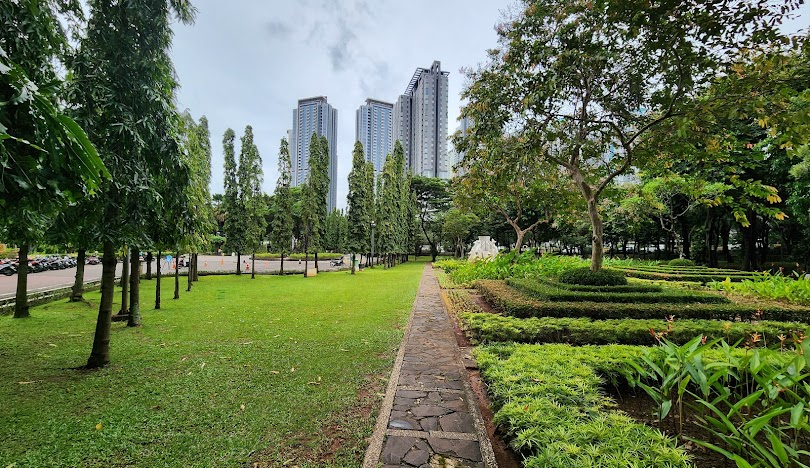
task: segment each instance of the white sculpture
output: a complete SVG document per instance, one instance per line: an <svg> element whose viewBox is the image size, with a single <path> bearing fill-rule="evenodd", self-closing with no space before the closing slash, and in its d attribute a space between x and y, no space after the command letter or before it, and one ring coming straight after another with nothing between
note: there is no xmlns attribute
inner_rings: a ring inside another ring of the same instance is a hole
<svg viewBox="0 0 810 468"><path fill-rule="evenodd" d="M473 261L480 259L484 259L486 260L496 257L499 251L496 243L488 236L478 236L478 240L474 241L473 245L469 253L468 260Z"/></svg>

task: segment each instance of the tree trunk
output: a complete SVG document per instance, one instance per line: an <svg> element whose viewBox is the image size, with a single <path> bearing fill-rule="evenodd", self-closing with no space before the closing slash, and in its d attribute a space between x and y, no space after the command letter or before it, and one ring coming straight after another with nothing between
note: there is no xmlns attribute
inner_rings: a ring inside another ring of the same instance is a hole
<svg viewBox="0 0 810 468"><path fill-rule="evenodd" d="M601 218L597 210L596 200L592 198L589 199L587 204L589 217L592 225L592 235L591 271L598 271L602 268L603 258L603 226Z"/></svg>
<svg viewBox="0 0 810 468"><path fill-rule="evenodd" d="M139 248L135 245L130 254L131 258L130 287L130 304L129 317L127 325L129 327L136 327L141 325L140 300L140 255ZM124 264L122 268L126 269L128 265Z"/></svg>
<svg viewBox="0 0 810 468"><path fill-rule="evenodd" d="M314 260L315 268L316 272L319 272L318 259L318 254L317 250L314 254Z"/></svg>
<svg viewBox="0 0 810 468"><path fill-rule="evenodd" d="M115 272L117 260L115 248L112 242L108 240L103 242L103 248L101 288L101 297L92 350L85 367L89 369L93 369L102 367L109 363L109 352L110 332L112 317L112 310L115 282Z"/></svg>
<svg viewBox="0 0 810 468"><path fill-rule="evenodd" d="M69 302L78 302L83 301L83 289L86 254L86 249L78 249L77 266L74 283L70 299Z"/></svg>
<svg viewBox="0 0 810 468"><path fill-rule="evenodd" d="M251 279L255 279L255 249L252 254L251 265ZM190 282L189 284L189 291L190 289Z"/></svg>
<svg viewBox="0 0 810 468"><path fill-rule="evenodd" d="M516 238L516 254L513 258L513 263L521 253L523 241L526 231L525 231L515 228Z"/></svg>
<svg viewBox="0 0 810 468"><path fill-rule="evenodd" d="M284 272L283 268L284 262L284 256L282 253L280 256L280 276L283 276Z"/></svg>
<svg viewBox="0 0 810 468"><path fill-rule="evenodd" d="M146 264L146 279L151 281L152 277L152 262L154 258L151 251L148 251L145 258Z"/></svg>
<svg viewBox="0 0 810 468"><path fill-rule="evenodd" d="M129 266L130 257L129 248L128 246L124 248L124 254L122 264L121 295L121 307L117 315L125 315L129 313L128 301L129 299L129 284L130 278L128 265Z"/></svg>
<svg viewBox="0 0 810 468"><path fill-rule="evenodd" d="M195 282L199 281L198 269L199 259L199 254L195 253L193 257L194 261L193 262L193 266L194 270L193 279Z"/></svg>
<svg viewBox="0 0 810 468"><path fill-rule="evenodd" d="M307 277L308 263L308 256L309 252L307 250L305 253L305 264L304 275L305 279Z"/></svg>
<svg viewBox="0 0 810 468"><path fill-rule="evenodd" d="M180 299L179 291L180 293L179 280L179 252L177 250L175 258L175 264L176 266L174 274L175 284L174 295L174 299Z"/></svg>
<svg viewBox="0 0 810 468"><path fill-rule="evenodd" d="M156 266L156 285L155 306L156 311L161 308L161 267L160 265L161 253L159 250L158 254Z"/></svg>
<svg viewBox="0 0 810 468"><path fill-rule="evenodd" d="M355 255L356 254L352 253L351 258L351 274L354 275L356 274L355 269Z"/></svg>
<svg viewBox="0 0 810 468"><path fill-rule="evenodd" d="M681 224L682 251L682 258L691 258L691 235L689 227L687 220L683 220Z"/></svg>
<svg viewBox="0 0 810 468"><path fill-rule="evenodd" d="M29 245L23 242L19 247L16 292L14 318L26 318L30 316L27 294L28 266L28 261Z"/></svg>
<svg viewBox="0 0 810 468"><path fill-rule="evenodd" d="M763 269L767 263L768 259L769 247L769 241L770 227L767 220L763 219L762 226L760 230L760 237L761 241L760 245L760 249L759 264Z"/></svg>
<svg viewBox="0 0 810 468"><path fill-rule="evenodd" d="M237 275L241 275L241 253L239 252L237 252L237 268L236 273Z"/></svg>
<svg viewBox="0 0 810 468"><path fill-rule="evenodd" d="M187 263L188 274L187 275L187 292L190 292L192 288L193 276L193 254L189 254L189 263Z"/></svg>
<svg viewBox="0 0 810 468"><path fill-rule="evenodd" d="M720 232L722 243L722 250L725 261L730 263L734 261L730 251L729 247L729 243L731 227L730 223L727 221L723 221L721 225Z"/></svg>
<svg viewBox="0 0 810 468"><path fill-rule="evenodd" d="M747 214L748 218L750 221L750 226L742 228L743 247L744 251L743 262L742 269L751 271L758 268L756 251L757 231L757 216L751 209Z"/></svg>

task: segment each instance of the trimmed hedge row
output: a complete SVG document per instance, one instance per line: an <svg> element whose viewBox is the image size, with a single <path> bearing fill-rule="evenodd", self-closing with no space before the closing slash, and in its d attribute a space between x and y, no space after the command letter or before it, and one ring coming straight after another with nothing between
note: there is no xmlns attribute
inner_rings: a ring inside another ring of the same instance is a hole
<svg viewBox="0 0 810 468"><path fill-rule="evenodd" d="M581 302L585 301L594 302L629 303L700 303L713 304L730 302L726 297L718 295L684 290L670 290L659 292L592 292L570 291L553 287L532 279L517 279L511 278L506 280L507 284L536 299L555 302Z"/></svg>
<svg viewBox="0 0 810 468"><path fill-rule="evenodd" d="M561 273L557 278L560 283L577 285L596 286L616 286L627 285L627 280L625 275L619 270L602 269L593 272L589 267L579 267L567 270Z"/></svg>
<svg viewBox="0 0 810 468"><path fill-rule="evenodd" d="M523 319L487 313L464 312L459 314L463 326L473 340L479 343L510 342L531 343L565 343L576 345L626 344L631 345L656 345L657 341L650 330L661 332L667 330L668 325L666 321L649 319L595 320L588 318L558 318L548 317ZM778 334L789 338L799 331L810 335L809 325L792 322L761 321L754 324L747 322L723 322L711 320L676 320L666 335L667 340L680 344L686 343L697 336L704 335L710 339L723 338L730 344L749 339L753 333L760 333L765 343L779 343Z"/></svg>
<svg viewBox="0 0 810 468"><path fill-rule="evenodd" d="M534 278L536 281L541 282L552 287L568 291L587 292L631 293L639 293L648 292L646 293L662 292L663 288L659 285L647 284L633 284L614 286L592 286L565 284L545 278Z"/></svg>
<svg viewBox="0 0 810 468"><path fill-rule="evenodd" d="M674 304L662 303L656 304L581 302L557 302L539 301L526 296L519 291L498 280L480 280L475 283L475 287L491 305L505 314L521 318L534 317L587 317L595 319L617 319L630 318L639 319L662 318L673 315L679 319L742 320L751 320L758 312L757 308L734 304ZM770 320L793 321L807 323L810 318L810 309L790 309L773 306L768 306L761 309L761 318Z"/></svg>
<svg viewBox="0 0 810 468"><path fill-rule="evenodd" d="M670 273L663 273L648 271L644 271L627 269L620 270L627 276L642 279L654 280L677 281L695 282L706 283L714 281L722 281L728 278L735 283L747 279L752 279L756 277L752 275L735 275L713 274L692 274Z"/></svg>
<svg viewBox="0 0 810 468"><path fill-rule="evenodd" d="M657 272L690 273L723 274L753 275L758 273L740 270L702 267L680 267L664 265L657 266L645 265L635 265L631 266L621 265L610 266L610 268L621 270L637 270Z"/></svg>

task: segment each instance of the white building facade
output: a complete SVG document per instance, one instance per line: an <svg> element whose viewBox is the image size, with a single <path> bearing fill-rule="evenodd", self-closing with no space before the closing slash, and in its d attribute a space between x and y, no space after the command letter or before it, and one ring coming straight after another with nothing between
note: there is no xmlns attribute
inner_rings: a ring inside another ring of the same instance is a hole
<svg viewBox="0 0 810 468"><path fill-rule="evenodd" d="M325 95L299 100L297 108L293 110L293 129L289 132L290 138L289 144L292 163L292 186L302 185L306 182L309 171L309 150L312 134L315 133L319 136L325 136L329 146L329 165L328 169L329 183L329 189L327 197L327 208L330 213L336 209L337 203L337 110L330 106Z"/></svg>
<svg viewBox="0 0 810 468"><path fill-rule="evenodd" d="M404 94L399 97L393 111L394 117L394 140L400 140L405 151L407 168L417 175L447 179L451 174L451 163L448 159L448 72L442 71L440 61L434 61L430 68L417 68Z"/></svg>
<svg viewBox="0 0 810 468"><path fill-rule="evenodd" d="M394 125L393 120L394 104L370 98L356 112L356 140L362 143L364 149L365 159L372 162L377 174L381 173L387 155L393 151L393 134Z"/></svg>

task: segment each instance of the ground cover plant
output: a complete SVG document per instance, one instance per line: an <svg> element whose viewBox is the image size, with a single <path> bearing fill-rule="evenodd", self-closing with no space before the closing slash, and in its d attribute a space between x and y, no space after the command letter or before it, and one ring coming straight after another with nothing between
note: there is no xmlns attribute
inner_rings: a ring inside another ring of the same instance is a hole
<svg viewBox="0 0 810 468"><path fill-rule="evenodd" d="M639 361L627 360L630 371L626 374L630 385L641 387L656 404L656 416L660 427L669 422L673 433L683 436L688 413L692 413L704 433L686 439L723 455L740 467L768 467L773 468L806 466L810 461L810 406L810 371L810 342L804 338L798 339L786 349L783 342L779 350L757 348L758 340L752 343L753 349L743 354L721 340L707 343L705 338L699 336L681 346L665 340L658 346L644 353Z"/></svg>
<svg viewBox="0 0 810 468"><path fill-rule="evenodd" d="M601 269L597 271L593 271L588 267L578 267L563 271L557 278L560 283L576 285L591 286L622 286L627 285L627 280L625 275L619 271L607 269Z"/></svg>
<svg viewBox="0 0 810 468"><path fill-rule="evenodd" d="M506 433L511 446L525 457L524 467L564 467L579 466L624 468L629 466L690 467L687 454L676 447L674 440L612 408L612 400L599 391L604 378L618 380L624 363L630 359L639 359L644 348L617 345L602 347L572 347L565 345L500 345L477 347L475 355L491 396L495 411L494 420Z"/></svg>
<svg viewBox="0 0 810 468"><path fill-rule="evenodd" d="M454 282L461 284L468 284L480 279L504 279L508 277L557 277L566 270L587 265L587 261L577 257L568 256L546 255L538 257L531 250L518 255L514 253L501 254L492 259L483 261L446 263L441 265L450 275Z"/></svg>
<svg viewBox="0 0 810 468"><path fill-rule="evenodd" d="M629 265L617 264L609 268L623 272L626 276L636 278L654 280L681 281L687 281L705 283L713 281L722 281L727 278L731 281L741 281L747 279L752 279L762 275L757 272L749 272L737 270L710 268L706 267L694 266L652 265Z"/></svg>
<svg viewBox="0 0 810 468"><path fill-rule="evenodd" d="M772 275L766 272L763 276L755 279L747 279L740 282L722 281L708 283L707 286L712 289L733 294L740 294L746 296L751 296L774 300L779 300L802 305L810 305L810 280L802 276L793 277L778 275Z"/></svg>
<svg viewBox="0 0 810 468"><path fill-rule="evenodd" d="M475 283L476 289L495 309L504 314L520 318L535 317L587 317L595 319L620 319L624 318L645 319L660 319L670 316L675 316L682 319L707 319L731 321L741 320L746 321L758 319L805 322L810 320L810 312L807 308L766 304L758 306L732 303L728 304L687 303L683 304L663 303L641 304L637 303L593 302L586 301L574 302L559 302L541 301L526 295L502 281L492 280L480 280Z"/></svg>
<svg viewBox="0 0 810 468"><path fill-rule="evenodd" d="M258 461L272 467L292 463L302 466L359 466L374 421L372 407L377 405L412 305L424 263L408 262L393 270L369 269L353 277L347 272L328 273L305 279L298 276L206 277L178 300L164 300L160 311L143 308L143 326L129 329L122 323L112 324L112 365L92 372L71 369L85 363L87 341L92 337L99 293L86 293L87 302L71 303L56 302L36 308L30 319L22 320L0 316L0 399L0 466L112 466L137 464L143 466L236 466ZM141 281L143 297L154 297L154 281ZM163 297L171 297L172 283L164 282Z"/></svg>
<svg viewBox="0 0 810 468"><path fill-rule="evenodd" d="M762 343L779 344L781 339L810 333L808 325L795 322L784 322L762 321L756 323L742 322L728 322L709 320L686 320L622 319L595 320L588 318L563 318L547 317L522 319L479 311L462 303L457 310L462 310L459 316L463 328L475 343L513 342L528 343L566 343L574 345L599 345L603 344L654 345L663 337L674 343L680 344L687 343L696 336L706 336L708 340L721 338L730 343L747 344L755 334Z"/></svg>

